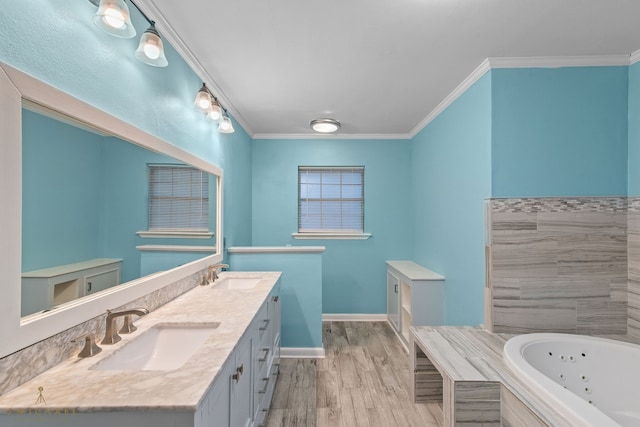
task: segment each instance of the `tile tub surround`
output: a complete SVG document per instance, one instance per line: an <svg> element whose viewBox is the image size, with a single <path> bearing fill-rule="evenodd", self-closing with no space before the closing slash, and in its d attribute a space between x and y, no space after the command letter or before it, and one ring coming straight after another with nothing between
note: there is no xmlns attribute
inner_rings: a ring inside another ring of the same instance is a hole
<svg viewBox="0 0 640 427"><path fill-rule="evenodd" d="M92 332L98 341L104 336L106 313L89 320L19 351L0 359L0 396L77 354L84 344L82 340L78 342L71 342ZM193 274L142 297L114 309L119 310L134 307L146 307L150 312L165 304L198 285L207 269Z"/></svg>
<svg viewBox="0 0 640 427"><path fill-rule="evenodd" d="M629 335L640 340L640 198L629 198L627 219L628 227L628 317L627 326Z"/></svg>
<svg viewBox="0 0 640 427"><path fill-rule="evenodd" d="M547 198L489 199L487 226L487 273L486 324L488 329L495 332L515 333L538 332L560 332L584 334L627 334L627 197L585 197L581 198Z"/></svg>
<svg viewBox="0 0 640 427"><path fill-rule="evenodd" d="M103 351L95 356L83 359L73 357L0 397L0 414L42 409L34 400L34 389L38 394L38 387L43 387L47 410L73 410L77 412L101 412L146 410L156 411L171 410L194 411L202 398L209 389L217 374L280 277L280 272L264 273L222 273L219 277L254 277L263 279L253 289L242 290L217 289L210 285L197 287L136 321L139 330L130 335L122 335L122 341L112 346L103 346ZM182 367L169 373L165 371L103 371L90 369L99 362L155 325L169 322L183 323L196 322L221 322L216 331Z"/></svg>

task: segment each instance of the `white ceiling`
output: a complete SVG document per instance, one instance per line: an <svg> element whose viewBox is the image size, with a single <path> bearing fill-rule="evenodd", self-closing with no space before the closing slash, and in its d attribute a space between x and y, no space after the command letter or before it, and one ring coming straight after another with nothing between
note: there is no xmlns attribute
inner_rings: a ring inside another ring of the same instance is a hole
<svg viewBox="0 0 640 427"><path fill-rule="evenodd" d="M519 57L605 55L629 55L640 48L640 0L219 0L136 0L137 4L157 23L160 33L176 47L251 136L256 138L314 136L308 125L313 118L332 117L343 123L339 137L409 137L419 130L425 118L468 76L488 57Z"/></svg>

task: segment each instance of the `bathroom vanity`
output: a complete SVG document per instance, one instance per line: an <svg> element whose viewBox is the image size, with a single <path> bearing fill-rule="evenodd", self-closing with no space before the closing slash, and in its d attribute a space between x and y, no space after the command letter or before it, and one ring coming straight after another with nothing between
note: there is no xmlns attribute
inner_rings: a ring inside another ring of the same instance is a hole
<svg viewBox="0 0 640 427"><path fill-rule="evenodd" d="M225 272L212 284L195 288L136 321L137 331L122 336L122 340L112 345L103 345L101 353L89 358L71 358L0 397L0 426L100 426L128 425L161 427L166 426L259 426L264 425L278 373L280 350L280 323L279 272ZM152 361L149 365L138 363L136 352L154 351L145 342L150 335L176 327L181 333L168 344L156 346L176 366L163 367ZM203 342L189 349L190 338L182 343L178 336L191 333ZM174 354L187 360L175 362Z"/></svg>

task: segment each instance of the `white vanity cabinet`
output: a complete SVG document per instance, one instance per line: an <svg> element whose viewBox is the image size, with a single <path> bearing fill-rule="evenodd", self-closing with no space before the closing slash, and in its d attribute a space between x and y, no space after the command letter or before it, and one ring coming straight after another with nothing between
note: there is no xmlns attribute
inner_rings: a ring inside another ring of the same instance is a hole
<svg viewBox="0 0 640 427"><path fill-rule="evenodd" d="M409 341L409 327L414 326L435 326L442 325L444 321L444 277L412 261L402 260L398 261L387 261L387 316L391 325L402 339L407 346Z"/></svg>
<svg viewBox="0 0 640 427"><path fill-rule="evenodd" d="M51 308L55 306L98 291L112 287L121 283L121 259L99 258L81 262L26 272L22 273L21 278L22 293L21 304L22 315L26 315Z"/></svg>
<svg viewBox="0 0 640 427"><path fill-rule="evenodd" d="M207 353L198 353L199 363L170 372L131 372L131 377L140 377L147 382L144 390L137 388L135 398L148 392L152 403L147 406L144 396L139 398L142 405L123 406L119 401L108 410L77 409L66 403L53 403L58 407L69 408L56 411L33 404L33 386L26 383L18 395L26 394L29 407L19 410L25 399L15 395L19 389L13 390L16 405L0 405L0 427L34 427L43 425L71 427L111 427L115 425L133 425L140 427L259 427L265 424L279 370L280 321L279 272L248 273L264 277L253 290L217 290L211 286L198 287L168 303L175 305L158 324L172 322L172 310L179 315L179 323L184 322L182 315L190 310L196 310L192 320L200 313L203 322L224 322L228 319L229 324L217 339L208 341ZM42 380L44 395L51 396L59 402L69 402L68 397L55 391L61 370L64 377L83 385L86 378L104 380L106 373L89 368L96 362L90 360L74 361L61 365L59 371ZM178 405L173 399L172 391L161 389L164 381L167 388L176 387L174 381L181 382L182 387L173 389L173 393L186 392L188 401L194 404ZM214 381L204 381L188 371L205 374L216 372ZM120 389L126 390L127 377L116 371ZM109 402L111 389L105 385L104 401ZM189 387L192 381L200 383L192 392ZM79 377L76 370L87 370ZM251 309L243 308L245 302ZM219 308L222 314L215 313ZM148 319L155 315L150 313ZM206 304L198 304L204 300Z"/></svg>
<svg viewBox="0 0 640 427"><path fill-rule="evenodd" d="M278 292L280 288L276 287L269 297L268 301L259 314L259 319L264 319L258 325L254 361L254 387L253 391L254 399L254 427L261 427L266 425L266 420L279 370L280 348L280 301Z"/></svg>
<svg viewBox="0 0 640 427"><path fill-rule="evenodd" d="M214 385L198 411L200 415L196 417L202 427L265 427L266 420L279 370L280 340L280 309L279 284L277 284L269 296L258 311L250 326L225 364Z"/></svg>

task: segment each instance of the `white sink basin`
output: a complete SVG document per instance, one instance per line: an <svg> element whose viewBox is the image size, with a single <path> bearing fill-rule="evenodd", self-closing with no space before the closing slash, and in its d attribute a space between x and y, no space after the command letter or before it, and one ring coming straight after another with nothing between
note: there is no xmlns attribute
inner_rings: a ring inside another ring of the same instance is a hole
<svg viewBox="0 0 640 427"><path fill-rule="evenodd" d="M245 289L252 289L263 279L259 278L249 278L227 277L224 278L220 278L218 282L214 283L214 287L218 289L234 289L238 290Z"/></svg>
<svg viewBox="0 0 640 427"><path fill-rule="evenodd" d="M221 323L168 323L154 326L97 364L92 368L98 370L173 370L181 367L200 347Z"/></svg>

